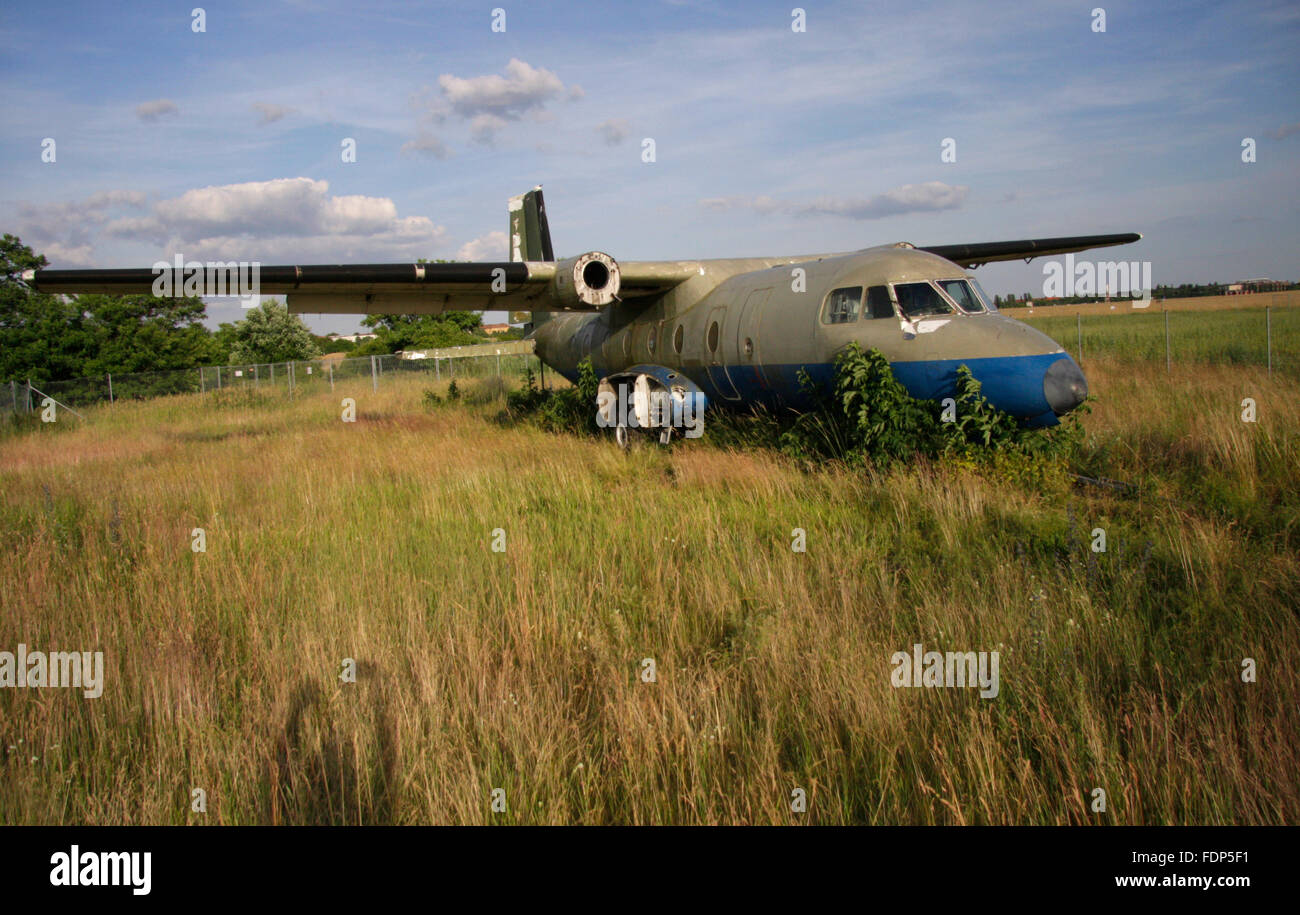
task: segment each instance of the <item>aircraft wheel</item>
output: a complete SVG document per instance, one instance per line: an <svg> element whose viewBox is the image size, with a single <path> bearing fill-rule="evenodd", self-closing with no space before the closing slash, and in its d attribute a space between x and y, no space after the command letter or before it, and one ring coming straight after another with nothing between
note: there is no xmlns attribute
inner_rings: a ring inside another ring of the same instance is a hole
<svg viewBox="0 0 1300 915"><path fill-rule="evenodd" d="M627 451L629 447L629 438L627 426L623 425L618 425L615 429L615 438L617 443L621 450Z"/></svg>

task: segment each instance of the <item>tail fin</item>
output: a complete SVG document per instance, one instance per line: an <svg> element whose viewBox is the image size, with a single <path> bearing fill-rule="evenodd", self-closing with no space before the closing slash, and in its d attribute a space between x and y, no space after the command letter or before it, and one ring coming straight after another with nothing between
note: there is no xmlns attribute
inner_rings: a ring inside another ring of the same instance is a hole
<svg viewBox="0 0 1300 915"><path fill-rule="evenodd" d="M509 232L510 258L511 262L532 261L555 261L541 186L539 185L524 194L510 198L508 203L509 213ZM549 312L532 312L530 323L534 326L548 319Z"/></svg>
<svg viewBox="0 0 1300 915"><path fill-rule="evenodd" d="M511 261L554 261L554 257L541 187L540 185L522 195L509 198L509 232Z"/></svg>

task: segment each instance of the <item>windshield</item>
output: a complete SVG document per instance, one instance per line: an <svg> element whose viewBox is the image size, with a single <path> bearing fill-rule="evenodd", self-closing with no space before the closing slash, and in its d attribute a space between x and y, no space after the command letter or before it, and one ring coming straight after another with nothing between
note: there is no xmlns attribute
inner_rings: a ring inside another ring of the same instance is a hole
<svg viewBox="0 0 1300 915"><path fill-rule="evenodd" d="M968 281L983 302L988 311L995 312L999 310L995 304L993 297L983 290L977 281L973 278L969 278Z"/></svg>
<svg viewBox="0 0 1300 915"><path fill-rule="evenodd" d="M938 284L951 299L964 311L968 313L979 313L984 311L984 306L965 280L938 280Z"/></svg>
<svg viewBox="0 0 1300 915"><path fill-rule="evenodd" d="M946 315L954 313L952 307L943 297L934 286L927 282L896 284L895 290L899 306L906 318L914 318L935 315Z"/></svg>

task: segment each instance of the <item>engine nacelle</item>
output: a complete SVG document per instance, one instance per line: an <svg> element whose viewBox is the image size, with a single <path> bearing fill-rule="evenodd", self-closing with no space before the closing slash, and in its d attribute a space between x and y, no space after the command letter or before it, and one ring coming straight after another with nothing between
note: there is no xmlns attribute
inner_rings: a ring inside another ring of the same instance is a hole
<svg viewBox="0 0 1300 915"><path fill-rule="evenodd" d="M597 399L597 425L603 428L614 428L622 445L629 429L659 433L661 442L667 443L674 431L687 438L697 438L703 433L703 415L707 405L707 397L688 376L663 366L644 364L634 366L601 379Z"/></svg>
<svg viewBox="0 0 1300 915"><path fill-rule="evenodd" d="M551 283L552 295L562 308L579 310L604 307L612 303L618 294L620 286L620 275L618 265L612 257L602 252L592 251L576 257L557 262L555 275Z"/></svg>

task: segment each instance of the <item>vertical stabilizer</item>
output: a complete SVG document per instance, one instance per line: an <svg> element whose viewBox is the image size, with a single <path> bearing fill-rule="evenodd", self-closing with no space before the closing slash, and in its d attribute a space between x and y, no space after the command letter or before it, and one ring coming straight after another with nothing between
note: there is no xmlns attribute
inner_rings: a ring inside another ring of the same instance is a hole
<svg viewBox="0 0 1300 915"><path fill-rule="evenodd" d="M539 185L524 194L509 199L509 228L508 235L511 262L534 261L555 261L541 186ZM549 318L549 312L531 312L531 325L536 326Z"/></svg>

